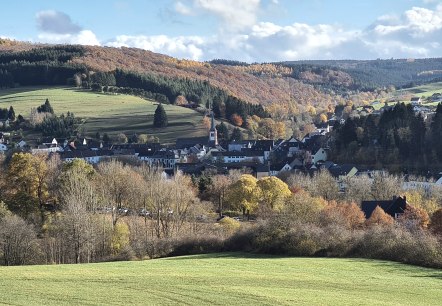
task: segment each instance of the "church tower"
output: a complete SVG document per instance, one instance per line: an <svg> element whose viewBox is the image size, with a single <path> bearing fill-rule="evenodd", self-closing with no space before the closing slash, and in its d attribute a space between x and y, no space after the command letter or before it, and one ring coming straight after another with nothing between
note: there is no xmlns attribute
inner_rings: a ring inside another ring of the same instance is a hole
<svg viewBox="0 0 442 306"><path fill-rule="evenodd" d="M209 140L208 144L210 147L214 147L218 145L217 132L217 130L215 125L214 114L212 110L211 115L211 126L209 134Z"/></svg>

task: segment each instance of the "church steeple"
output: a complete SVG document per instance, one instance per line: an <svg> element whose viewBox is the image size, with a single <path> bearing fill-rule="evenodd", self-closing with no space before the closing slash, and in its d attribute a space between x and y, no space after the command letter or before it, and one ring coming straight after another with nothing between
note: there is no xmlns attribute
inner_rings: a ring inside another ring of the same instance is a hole
<svg viewBox="0 0 442 306"><path fill-rule="evenodd" d="M209 133L209 146L217 146L218 144L217 135L217 131L215 123L214 114L212 110L211 115L211 127Z"/></svg>

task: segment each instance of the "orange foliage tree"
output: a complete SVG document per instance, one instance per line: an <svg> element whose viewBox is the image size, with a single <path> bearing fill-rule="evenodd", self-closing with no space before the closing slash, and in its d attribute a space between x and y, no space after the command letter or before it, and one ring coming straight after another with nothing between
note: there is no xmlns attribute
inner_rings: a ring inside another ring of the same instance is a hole
<svg viewBox="0 0 442 306"><path fill-rule="evenodd" d="M399 217L399 221L404 224L405 223L411 222L415 223L421 227L425 228L428 226L430 219L429 221L429 216L427 212L421 208L415 207L411 205L407 205L407 206L403 214Z"/></svg>
<svg viewBox="0 0 442 306"><path fill-rule="evenodd" d="M237 126L242 126L243 124L243 118L239 115L235 113L230 117L232 118L230 118L233 124Z"/></svg>
<svg viewBox="0 0 442 306"><path fill-rule="evenodd" d="M377 206L373 212L372 213L369 219L368 218L365 222L367 226L373 226L377 225L384 226L391 225L394 223L394 219L384 211L381 207Z"/></svg>

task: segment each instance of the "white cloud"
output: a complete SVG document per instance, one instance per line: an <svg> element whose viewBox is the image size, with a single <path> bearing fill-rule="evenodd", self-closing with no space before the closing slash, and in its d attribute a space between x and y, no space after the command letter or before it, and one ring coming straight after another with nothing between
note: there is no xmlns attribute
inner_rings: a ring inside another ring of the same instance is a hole
<svg viewBox="0 0 442 306"><path fill-rule="evenodd" d="M179 1L177 2L176 2L174 7L176 12L183 15L191 15L193 14L191 8L190 8L184 4L180 1Z"/></svg>
<svg viewBox="0 0 442 306"><path fill-rule="evenodd" d="M100 43L96 36L92 31L88 30L83 30L74 34L62 34L46 33L42 33L38 35L38 41L44 43L65 44L70 44L93 45L100 45Z"/></svg>
<svg viewBox="0 0 442 306"><path fill-rule="evenodd" d="M169 37L165 35L147 36L139 35L141 36L134 36L120 35L113 40L107 43L108 46L119 47L123 46L128 47L134 47L166 54L180 58L187 58L195 60L200 60L203 55L203 51L202 47L205 43L205 38L194 36L176 37Z"/></svg>
<svg viewBox="0 0 442 306"><path fill-rule="evenodd" d="M38 28L43 32L61 34L71 34L80 32L82 29L81 27L72 22L71 18L65 13L52 10L44 10L46 11L41 11L36 14L36 19Z"/></svg>
<svg viewBox="0 0 442 306"><path fill-rule="evenodd" d="M200 12L213 14L221 20L224 28L233 31L238 31L253 26L256 22L260 7L261 0L196 0L192 1L188 0L189 5L187 6L180 1L176 1L175 9L177 12L182 14L187 15L192 11L200 11Z"/></svg>

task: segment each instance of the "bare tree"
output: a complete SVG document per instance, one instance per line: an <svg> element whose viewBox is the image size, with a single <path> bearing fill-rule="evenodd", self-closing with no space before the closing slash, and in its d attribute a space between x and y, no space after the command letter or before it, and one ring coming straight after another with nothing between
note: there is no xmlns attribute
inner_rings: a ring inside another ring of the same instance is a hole
<svg viewBox="0 0 442 306"><path fill-rule="evenodd" d="M389 200L398 195L402 192L403 180L396 176L385 174L375 174L373 180L371 187L371 195L374 200Z"/></svg>
<svg viewBox="0 0 442 306"><path fill-rule="evenodd" d="M10 215L0 219L0 254L4 264L8 266L13 265L20 265L32 263L38 253L38 245L36 242L36 233L32 225L31 225L16 215Z"/></svg>

